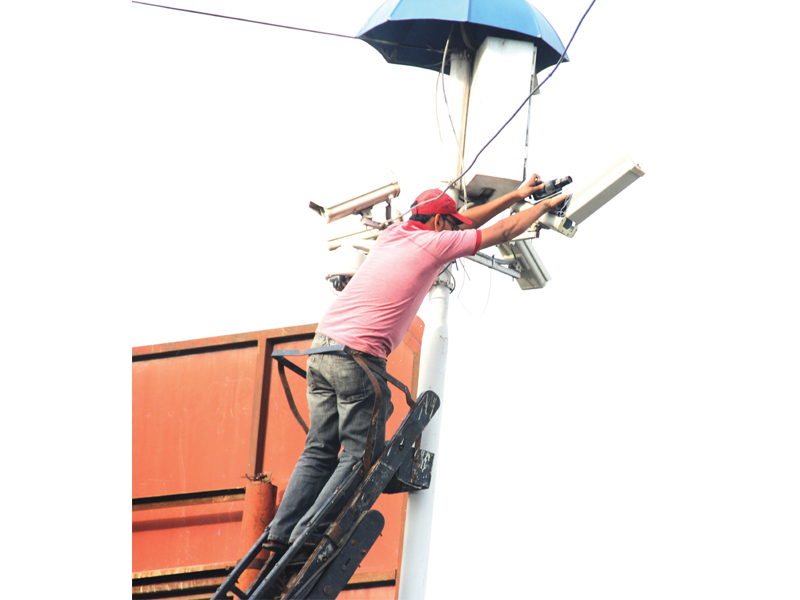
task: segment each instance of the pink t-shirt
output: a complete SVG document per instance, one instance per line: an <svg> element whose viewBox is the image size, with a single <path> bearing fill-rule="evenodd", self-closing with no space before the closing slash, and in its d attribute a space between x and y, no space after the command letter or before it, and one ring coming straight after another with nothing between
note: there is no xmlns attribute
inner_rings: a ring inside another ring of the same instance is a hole
<svg viewBox="0 0 800 600"><path fill-rule="evenodd" d="M457 258L475 254L480 249L481 231L476 229L435 232L419 222L409 221L394 225L382 232L367 258L343 291L332 304L318 325L317 332L354 349L385 358L397 347L409 328L426 295L444 266Z"/></svg>

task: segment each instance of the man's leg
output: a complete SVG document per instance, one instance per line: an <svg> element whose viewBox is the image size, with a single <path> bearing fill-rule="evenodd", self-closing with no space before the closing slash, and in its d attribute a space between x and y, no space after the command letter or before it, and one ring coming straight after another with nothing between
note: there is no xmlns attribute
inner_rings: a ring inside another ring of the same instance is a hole
<svg viewBox="0 0 800 600"><path fill-rule="evenodd" d="M298 523L291 535L292 540L299 536L309 521L350 474L354 466L362 459L373 412L375 393L374 387L363 369L349 356L330 356L330 362L326 363L323 374L336 390L338 405L338 437L341 442L342 448L336 467L327 483L319 494L318 499ZM375 375L380 384L382 399L373 452L373 462L381 454L385 441L385 422L391 393L387 384L380 376ZM343 498L337 505L329 510L327 517L309 540L318 541L325 530L341 511L347 499ZM385 361L380 365L385 368Z"/></svg>
<svg viewBox="0 0 800 600"><path fill-rule="evenodd" d="M305 447L295 467L276 515L270 526L269 540L287 543L292 539L291 532L312 506L336 467L340 444L338 433L338 417L337 400L335 390L319 371L320 366L332 357L324 355L310 355L307 367L308 392L307 396L310 412L310 422Z"/></svg>

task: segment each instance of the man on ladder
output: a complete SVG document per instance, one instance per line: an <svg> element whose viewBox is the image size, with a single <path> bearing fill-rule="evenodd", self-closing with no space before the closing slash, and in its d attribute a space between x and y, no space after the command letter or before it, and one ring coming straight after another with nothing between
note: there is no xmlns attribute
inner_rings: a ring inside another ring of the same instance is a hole
<svg viewBox="0 0 800 600"><path fill-rule="evenodd" d="M291 477L276 515L269 527L267 548L280 553L298 538L313 516L348 476L363 457L366 464L373 464L383 448L390 391L380 372L385 370L387 357L403 339L425 297L442 269L452 261L514 238L524 232L542 215L558 206L567 196L548 198L531 208L505 218L485 229L478 229L502 211L545 187L537 174L513 192L459 214L454 199L439 190L427 190L414 201L410 220L393 225L382 232L366 260L328 310L318 325L312 348L345 345L345 352L315 353L308 358L307 374L310 423L305 446ZM311 551L345 503L344 497L307 539ZM368 448L368 431L377 416L373 447ZM372 415L378 393L382 399L378 415ZM366 366L377 366L376 372Z"/></svg>

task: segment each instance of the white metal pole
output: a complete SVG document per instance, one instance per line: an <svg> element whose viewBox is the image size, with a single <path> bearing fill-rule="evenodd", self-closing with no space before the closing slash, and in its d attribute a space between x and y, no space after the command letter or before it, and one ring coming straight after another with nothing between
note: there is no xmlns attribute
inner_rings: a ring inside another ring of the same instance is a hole
<svg viewBox="0 0 800 600"><path fill-rule="evenodd" d="M452 279L449 270L440 275L430 292L423 308L425 327L421 348L421 361L418 388L418 394L431 389L443 400L441 406L422 434L422 448L434 453L438 453L442 416L445 403L444 388L448 343L447 319ZM437 471L435 458L429 490L409 493L407 507L402 560L398 596L399 600L424 600L426 591L431 528L432 524ZM458 177L460 158L463 152L466 129L466 120L472 65L467 56L454 56L451 63L450 78L461 86L461 104L454 103L453 121L460 124L460 129L453 169Z"/></svg>
<svg viewBox="0 0 800 600"><path fill-rule="evenodd" d="M429 490L409 493L407 508L398 600L424 600L426 590L431 527L433 515L437 468L435 459ZM421 361L418 388L418 394L431 389L444 400L444 388L448 343L447 317L449 302L451 275L445 270L431 289L425 308L425 327L421 348ZM434 453L438 453L442 417L445 401L422 433L422 447Z"/></svg>

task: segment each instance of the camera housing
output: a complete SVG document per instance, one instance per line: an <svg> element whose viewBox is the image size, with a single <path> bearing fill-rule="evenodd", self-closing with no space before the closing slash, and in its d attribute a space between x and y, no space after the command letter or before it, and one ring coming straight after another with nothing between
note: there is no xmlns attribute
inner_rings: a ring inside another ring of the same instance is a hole
<svg viewBox="0 0 800 600"><path fill-rule="evenodd" d="M504 259L514 259L521 275L515 279L522 290L543 288L551 278L549 274L534 248L530 239L514 240L497 246Z"/></svg>
<svg viewBox="0 0 800 600"><path fill-rule="evenodd" d="M541 289L550 280L550 276L532 245L531 238L536 238L542 228L552 229L568 237L573 237L577 230L578 224L582 222L635 181L645 174L643 168L628 157L625 157L577 193L570 195L560 204L556 213L547 213L538 219L529 230L509 242L497 245L504 262L519 272L519 276L514 276L521 289ZM558 195L566 185L572 181L571 176L547 182L549 188L537 194L542 198ZM518 202L510 208L512 213L530 209L534 204L523 202Z"/></svg>
<svg viewBox="0 0 800 600"><path fill-rule="evenodd" d="M542 216L534 225L535 232L542 228L551 229L569 237L573 237L579 225L622 191L645 174L643 168L629 157L622 159L582 189L568 198L564 206L557 214L549 213Z"/></svg>
<svg viewBox="0 0 800 600"><path fill-rule="evenodd" d="M349 216L358 214L362 216L361 223L370 227L365 231L359 231L339 236L327 241L330 252L328 272L325 276L333 293L339 295L363 262L380 229L385 225L372 220L371 208L383 202L387 202L387 221L391 216L391 200L400 195L400 185L395 181L369 192L339 203L327 204L323 201L309 203L309 207L325 219L326 224L330 224Z"/></svg>
<svg viewBox="0 0 800 600"><path fill-rule="evenodd" d="M374 206L383 202L388 202L400 195L400 186L396 181L364 194L340 203L327 205L322 201L318 203L310 202L308 207L322 216L328 225L345 217L357 214L362 214L362 216L372 216L362 213L367 213Z"/></svg>

